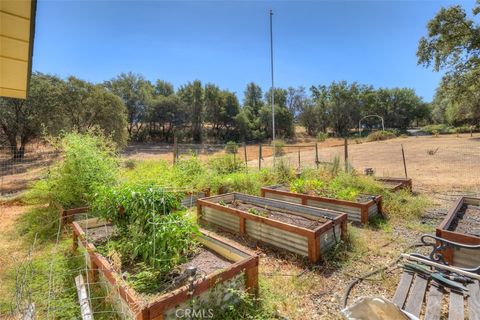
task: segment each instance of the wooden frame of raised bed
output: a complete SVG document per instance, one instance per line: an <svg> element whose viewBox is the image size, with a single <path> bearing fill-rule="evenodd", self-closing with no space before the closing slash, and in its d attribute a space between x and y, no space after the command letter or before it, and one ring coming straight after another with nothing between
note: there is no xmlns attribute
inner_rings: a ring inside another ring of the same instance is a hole
<svg viewBox="0 0 480 320"><path fill-rule="evenodd" d="M403 189L411 192L412 190L412 179L410 178L388 177L375 177L375 181L383 182L390 191L395 192Z"/></svg>
<svg viewBox="0 0 480 320"><path fill-rule="evenodd" d="M185 285L155 298L147 303L138 299L138 294L123 281L121 275L116 272L113 266L107 259L97 252L95 246L87 240L85 231L91 228L106 226L106 222L96 218L86 220L76 221L71 224L73 232L73 249L76 250L80 246L86 249L86 255L88 272L86 277L93 282L99 282L109 290L112 297L116 297L117 304L113 305L126 319L145 320L159 320L175 318L175 311L181 308L195 308L189 302L193 298L200 301L209 299L210 295L220 294L231 295L229 288L243 289L254 295L258 295L258 267L259 261L258 256L247 249L229 240L202 229L198 240L206 249L232 262L229 267L221 269L193 282L193 286Z"/></svg>
<svg viewBox="0 0 480 320"><path fill-rule="evenodd" d="M211 223L225 230L246 235L252 238L270 245L308 257L311 262L318 262L324 253L332 247L341 239L346 239L347 215L343 213L275 200L238 193L228 193L207 198L199 199L197 203L197 216L199 223ZM237 200L256 206L263 207L298 217L315 221L326 220L313 229L309 229L247 212L239 209L228 207L222 203L233 202Z"/></svg>
<svg viewBox="0 0 480 320"><path fill-rule="evenodd" d="M458 215L465 205L469 205L480 206L480 198L464 197L460 197L451 208L442 222L438 226L436 229L436 236L457 243L468 245L480 245L480 237L455 231L456 230L450 230L453 226ZM480 266L480 257L477 250L474 250L466 248L455 248L447 246L443 251L443 256L446 262L458 267L465 267Z"/></svg>
<svg viewBox="0 0 480 320"><path fill-rule="evenodd" d="M261 196L266 198L284 201L320 208L332 210L339 212L346 213L348 216L348 220L364 224L368 222L369 219L382 214L382 196L380 195L374 196L374 198L364 203L330 198L291 192L279 189L284 186L277 186L261 187Z"/></svg>

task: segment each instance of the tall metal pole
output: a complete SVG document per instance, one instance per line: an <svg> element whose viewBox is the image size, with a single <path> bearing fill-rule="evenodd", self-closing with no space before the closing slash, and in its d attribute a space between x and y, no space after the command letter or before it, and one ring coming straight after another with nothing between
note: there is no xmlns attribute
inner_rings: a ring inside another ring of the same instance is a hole
<svg viewBox="0 0 480 320"><path fill-rule="evenodd" d="M275 120L274 99L274 73L273 52L273 25L272 27L273 12L274 11L270 10L270 35L271 67L271 97L272 119L272 130L273 152L273 161L275 165L276 150L275 149Z"/></svg>

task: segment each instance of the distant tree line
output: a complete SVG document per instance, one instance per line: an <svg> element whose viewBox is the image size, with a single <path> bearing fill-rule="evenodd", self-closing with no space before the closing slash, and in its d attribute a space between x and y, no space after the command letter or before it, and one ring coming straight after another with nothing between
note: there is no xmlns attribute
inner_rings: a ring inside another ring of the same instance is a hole
<svg viewBox="0 0 480 320"><path fill-rule="evenodd" d="M120 145L125 145L127 141L154 141L172 143L175 136L181 141L203 142L208 141L223 142L231 140L240 141L261 141L272 138L271 89L264 93L259 85L252 82L246 86L241 104L236 94L211 83L203 84L198 80L184 84L176 90L172 84L162 80L152 83L139 74L123 73L112 79L101 84L94 84L72 77L64 80L57 77L40 73L34 73L31 80L29 96L27 100L0 98L0 135L6 144L11 146L15 157L22 157L26 144L43 135L57 135L63 131L84 131L96 127L112 137ZM328 130L338 136L347 136L363 116L373 114L383 116L387 128L405 129L414 123L428 120L430 116L429 107L412 89L401 88L389 89L375 89L371 86L341 81L328 85L312 86L307 94L306 88L275 88L273 93L275 106L275 122L276 136L282 138L293 138L295 123L304 126L308 134L313 136ZM379 120L367 119L363 122L368 128L380 127Z"/></svg>
<svg viewBox="0 0 480 320"><path fill-rule="evenodd" d="M208 140L225 141L231 140L244 141L261 141L272 137L272 126L271 89L264 93L261 87L253 82L248 84L244 92L244 98L241 105L235 93L220 89L217 85L210 83L204 85L198 80L185 84L175 91L172 84L159 80L154 84L146 80L140 75L129 73L118 76L104 84L108 89L123 99L128 111L128 130L130 138L136 140L156 140L171 142L175 135L186 140L197 142ZM273 93L275 113L275 130L278 137L289 138L294 135L294 125L297 123L304 126L309 134L313 136L330 128L335 135L344 136L357 126L358 122L362 117L373 113L385 118L385 126L398 129L405 129L413 123L428 120L430 115L429 106L411 89L402 88L388 89L375 89L370 86L342 81L328 86L312 86L308 94L304 87L294 88L275 88ZM367 127L380 126L377 120L368 119L364 122Z"/></svg>

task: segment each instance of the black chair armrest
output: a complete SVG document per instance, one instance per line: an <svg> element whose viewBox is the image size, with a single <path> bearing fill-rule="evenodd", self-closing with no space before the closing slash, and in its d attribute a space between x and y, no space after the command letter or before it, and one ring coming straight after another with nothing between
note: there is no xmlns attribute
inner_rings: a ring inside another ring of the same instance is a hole
<svg viewBox="0 0 480 320"><path fill-rule="evenodd" d="M450 265L445 261L443 254L444 250L449 248L456 249L464 248L465 249L478 250L478 254L480 255L480 245L468 245L459 243L452 241L439 237L427 234L426 234L421 237L421 241L423 245L432 247L432 250L428 256L417 254L411 254L414 256L420 257L428 260L446 265ZM457 266L453 266L462 270L478 274L480 274L480 266L472 268L461 268Z"/></svg>

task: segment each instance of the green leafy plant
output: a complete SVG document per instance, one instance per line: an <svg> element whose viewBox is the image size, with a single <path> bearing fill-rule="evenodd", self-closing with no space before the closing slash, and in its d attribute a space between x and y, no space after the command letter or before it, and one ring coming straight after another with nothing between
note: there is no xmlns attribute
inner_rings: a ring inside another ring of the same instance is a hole
<svg viewBox="0 0 480 320"><path fill-rule="evenodd" d="M328 134L324 132L319 132L316 137L319 142L323 142L326 141L327 137L328 139Z"/></svg>
<svg viewBox="0 0 480 320"><path fill-rule="evenodd" d="M277 139L277 140L272 141L271 146L273 147L275 156L282 156L284 153L285 142L282 140Z"/></svg>
<svg viewBox="0 0 480 320"><path fill-rule="evenodd" d="M238 144L236 142L232 141L228 141L226 144L225 148L225 152L229 154L234 154L238 152Z"/></svg>
<svg viewBox="0 0 480 320"><path fill-rule="evenodd" d="M255 215L261 215L261 213L258 209L254 208L250 208L246 211L249 213Z"/></svg>
<svg viewBox="0 0 480 320"><path fill-rule="evenodd" d="M62 150L63 160L53 167L45 177L34 184L28 194L26 199L37 203L54 202L66 208L78 207L88 205L89 199L93 196L94 190L98 185L109 186L114 184L117 178L119 162L116 153L114 143L108 138L97 132L90 132L85 134L75 133L70 133L63 136L60 140L54 143Z"/></svg>
<svg viewBox="0 0 480 320"><path fill-rule="evenodd" d="M118 236L106 243L98 246L102 253L108 255L111 251L119 252L123 265L137 266L130 278L138 289L149 291L161 286L160 281L156 281L157 285L152 284L148 285L148 279L152 280L164 276L174 267L180 263L185 262L189 253L196 247L195 235L198 234L198 229L193 220L182 211L176 211L179 207L179 200L182 194L167 191L151 182L147 184L134 184L124 183L115 187L106 188L102 187L98 188L95 199L92 203L92 212L110 221L117 227ZM137 268L144 265L149 268Z"/></svg>
<svg viewBox="0 0 480 320"><path fill-rule="evenodd" d="M236 172L244 169L245 167L243 162L232 155L228 154L229 155L223 155L214 157L208 161L208 167L215 172L219 174L226 174Z"/></svg>
<svg viewBox="0 0 480 320"><path fill-rule="evenodd" d="M276 163L275 162L274 173L278 181L281 183L285 183L291 180L295 177L295 169L291 167L289 163L283 159L278 159Z"/></svg>

